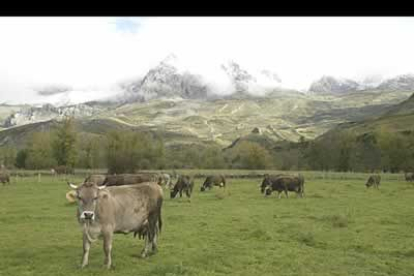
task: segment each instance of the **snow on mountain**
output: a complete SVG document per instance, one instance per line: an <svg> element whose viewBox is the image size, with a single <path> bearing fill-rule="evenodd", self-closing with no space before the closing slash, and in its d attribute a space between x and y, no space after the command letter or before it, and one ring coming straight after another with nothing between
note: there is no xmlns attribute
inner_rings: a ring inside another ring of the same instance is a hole
<svg viewBox="0 0 414 276"><path fill-rule="evenodd" d="M410 91L414 90L414 74L403 74L405 75L400 75L386 80L381 83L378 87L378 89L383 90L395 90L406 91Z"/></svg>
<svg viewBox="0 0 414 276"><path fill-rule="evenodd" d="M348 79L342 78L337 78L330 76L324 76L318 80L313 82L310 87L309 91L317 93L329 93L340 94L358 90L360 86L356 81Z"/></svg>
<svg viewBox="0 0 414 276"><path fill-rule="evenodd" d="M237 93L249 93L255 95L263 95L272 90L281 88L281 80L277 74L266 69L259 70L254 70L248 71L240 66L239 64L234 61L230 61L226 64L221 66L222 70L226 73L234 87L234 91Z"/></svg>
<svg viewBox="0 0 414 276"><path fill-rule="evenodd" d="M91 116L97 113L101 109L99 108L93 107L86 104L82 104L70 105L58 107L51 104L43 104L45 105L38 106L28 105L23 107L18 111L13 113L6 118L1 126L6 128L16 126L39 122L51 120L52 119L61 118L65 116L72 116L76 118L83 118Z"/></svg>
<svg viewBox="0 0 414 276"><path fill-rule="evenodd" d="M178 97L190 99L195 98L206 98L208 93L208 87L200 75L196 75L189 72L180 70L177 68L179 63L175 55L170 55L155 67L149 70L145 76L128 82L121 83L120 87L124 92L117 99L129 102L132 101L146 101L155 98L161 98L165 97L170 98Z"/></svg>

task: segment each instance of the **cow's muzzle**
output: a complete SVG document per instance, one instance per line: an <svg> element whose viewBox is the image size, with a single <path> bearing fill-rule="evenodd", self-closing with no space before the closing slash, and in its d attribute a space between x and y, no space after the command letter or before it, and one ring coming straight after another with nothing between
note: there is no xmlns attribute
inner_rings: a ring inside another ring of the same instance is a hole
<svg viewBox="0 0 414 276"><path fill-rule="evenodd" d="M80 217L81 219L90 220L94 220L95 216L94 212L92 211L86 211L82 212L82 213Z"/></svg>

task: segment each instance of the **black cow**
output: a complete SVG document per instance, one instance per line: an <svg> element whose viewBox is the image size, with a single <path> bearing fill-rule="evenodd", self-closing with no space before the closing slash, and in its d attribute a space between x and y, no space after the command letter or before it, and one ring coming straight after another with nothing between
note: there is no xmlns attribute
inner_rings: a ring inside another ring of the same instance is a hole
<svg viewBox="0 0 414 276"><path fill-rule="evenodd" d="M269 181L273 181L278 178L282 176L286 176L289 177L290 175L283 174L279 174L273 175L265 174L261 186L260 184L260 189L262 194L264 193L265 189L268 185Z"/></svg>
<svg viewBox="0 0 414 276"><path fill-rule="evenodd" d="M200 191L202 192L206 190L208 187L209 191L213 186L225 187L226 185L226 181L224 176L222 175L210 175L212 176L208 176L201 187Z"/></svg>
<svg viewBox="0 0 414 276"><path fill-rule="evenodd" d="M380 184L381 179L380 175L371 175L368 179L365 185L366 185L367 189L368 188L372 186L373 186L378 189Z"/></svg>
<svg viewBox="0 0 414 276"><path fill-rule="evenodd" d="M173 198L175 198L178 192L180 194L180 198L182 197L182 193L184 190L186 194L189 199L191 196L194 184L194 181L192 177L185 175L180 175L176 183L170 193L170 197Z"/></svg>
<svg viewBox="0 0 414 276"><path fill-rule="evenodd" d="M304 191L304 177L301 175L297 176L281 176L274 178L270 178L272 177L265 178L265 184L266 186L264 192L266 197L272 194L272 191L278 191L278 198L282 197L281 196L281 194L282 190L285 194L288 199L288 191L291 191L296 192L297 196L303 197Z"/></svg>

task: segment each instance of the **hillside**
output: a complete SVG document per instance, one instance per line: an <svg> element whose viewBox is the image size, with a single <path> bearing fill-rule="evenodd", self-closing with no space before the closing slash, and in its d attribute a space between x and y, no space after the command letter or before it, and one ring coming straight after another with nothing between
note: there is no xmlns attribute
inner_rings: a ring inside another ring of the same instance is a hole
<svg viewBox="0 0 414 276"><path fill-rule="evenodd" d="M240 137L248 135L255 129L259 130L259 135L265 135L269 139L275 141L296 141L302 136L309 140L317 137L340 124L352 121L361 121L370 118L375 118L397 106L402 110L410 103L400 103L412 94L408 92L378 91L366 91L362 93L350 93L338 95L310 95L299 93L276 91L265 96L230 97L212 100L188 99L176 98L172 99L155 99L145 102L137 102L120 105L113 105L94 103L56 109L49 106L28 109L32 112L18 112L19 116L15 122L20 123L0 132L0 145L21 144L30 133L40 130L48 130L54 119L58 119L66 113L75 114L80 132L95 134L100 134L113 129L133 129L157 133L162 136L167 145L195 143L210 143L217 144L224 148ZM45 119L36 123L36 118ZM25 119L24 114L31 115ZM10 114L9 118L17 115Z"/></svg>
<svg viewBox="0 0 414 276"><path fill-rule="evenodd" d="M317 139L322 140L329 138L330 134L345 131L350 131L359 136L364 134L368 134L372 133L381 129L386 130L392 133L395 132L406 132L410 133L414 131L414 93L410 98L394 106L388 107L384 113L380 116L369 118L359 122L349 122L341 124L326 133Z"/></svg>

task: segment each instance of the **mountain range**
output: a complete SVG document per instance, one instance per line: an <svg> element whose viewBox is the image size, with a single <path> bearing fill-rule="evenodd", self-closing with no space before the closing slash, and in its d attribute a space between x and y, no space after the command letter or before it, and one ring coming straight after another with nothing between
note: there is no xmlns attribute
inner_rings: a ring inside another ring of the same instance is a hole
<svg viewBox="0 0 414 276"><path fill-rule="evenodd" d="M230 90L225 93L207 81L203 76L179 69L175 64L176 56L169 56L141 77L120 83L117 88L118 93L114 96L76 104L70 103L67 98L71 95L71 86L51 86L38 90L47 102L48 97L62 97L60 104L26 105L0 105L0 145L9 145L22 146L30 133L34 131L49 129L61 118L66 115L74 116L82 133L100 136L110 129L133 129L152 132L165 137L166 145L213 143L225 148L241 137L255 135L260 135L271 141L297 141L301 136L312 140L340 125L399 115L411 116L413 112L412 94L414 90L414 75L403 75L384 80L378 77L368 78L360 82L331 76L324 76L312 83L308 91L298 91L284 87L283 81L277 73L265 69L251 73L233 60L221 65L220 70L227 76Z"/></svg>

